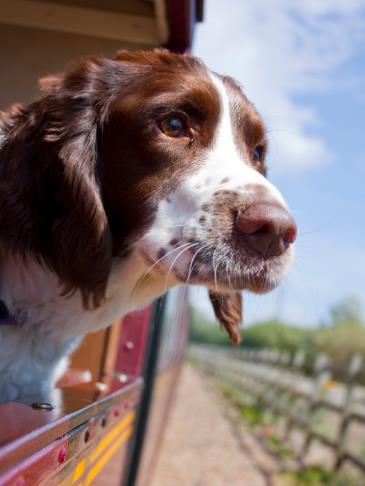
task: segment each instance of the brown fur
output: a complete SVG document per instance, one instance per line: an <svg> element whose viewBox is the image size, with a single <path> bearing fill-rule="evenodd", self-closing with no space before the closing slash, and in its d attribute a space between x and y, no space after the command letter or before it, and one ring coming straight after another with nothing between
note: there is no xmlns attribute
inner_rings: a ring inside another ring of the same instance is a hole
<svg viewBox="0 0 365 486"><path fill-rule="evenodd" d="M213 307L216 318L227 332L233 344L238 345L242 339L239 331L239 327L242 322L243 306L243 298L241 292L226 293L226 294L209 291L209 297Z"/></svg>
<svg viewBox="0 0 365 486"><path fill-rule="evenodd" d="M152 52L121 52L115 59L95 58L78 60L66 73L47 76L39 81L45 97L25 107L15 105L1 117L0 127L5 133L5 142L0 152L0 251L34 257L49 267L60 277L65 293L80 289L86 306L98 306L103 299L113 257L125 257L133 243L152 222L159 200L173 190L184 174L203 158L198 155L210 146L214 136L220 109L219 97L203 64L192 56L171 54L163 49ZM231 78L222 79L234 94L235 134L238 144L251 150L259 143L266 144L264 130L259 116ZM236 345L240 338L237 327L242 315L242 298L240 293L223 294L209 293L217 318ZM184 117L193 136L171 141L158 131L158 120L171 113ZM223 193L216 203L226 208L228 196ZM263 161L258 170L265 172Z"/></svg>
<svg viewBox="0 0 365 486"><path fill-rule="evenodd" d="M34 258L48 266L60 276L66 294L80 288L86 305L99 305L104 296L113 256L122 257L127 253L130 245L152 221L158 200L172 190L184 172L190 170L200 151L209 146L214 134L219 112L219 98L202 63L193 57L173 54L162 49L154 52L121 52L114 60L102 58L83 59L75 63L66 73L47 76L40 80L40 87L47 96L25 107L16 104L1 116L0 125L6 140L0 151L0 246L2 251ZM184 139L177 143L160 136L157 129L157 119L165 114L178 111L189 117L190 130L194 130L194 142Z"/></svg>
<svg viewBox="0 0 365 486"><path fill-rule="evenodd" d="M133 83L123 90L123 95L117 97L110 107L108 118L104 124L99 146L103 167L103 184L107 189L104 195L104 203L110 216L114 245L114 254L120 254L127 234L130 241L142 234L143 230L152 222L159 200L173 190L184 175L200 162L199 153L210 145L214 135L219 113L219 98L203 65L194 58L159 51L158 53L143 53L142 58L135 53L122 53L117 58L133 71ZM194 141L190 142L189 138L173 139L159 135L158 120L170 113L176 113L187 118L189 122L189 127L194 133Z"/></svg>

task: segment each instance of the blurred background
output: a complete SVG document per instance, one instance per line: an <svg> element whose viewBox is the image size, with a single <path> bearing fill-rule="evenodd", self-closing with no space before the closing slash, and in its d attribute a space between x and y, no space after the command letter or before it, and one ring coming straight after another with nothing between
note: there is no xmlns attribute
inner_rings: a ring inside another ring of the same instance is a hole
<svg viewBox="0 0 365 486"><path fill-rule="evenodd" d="M365 296L365 191L363 182L365 174L364 156L361 142L364 130L365 54L365 4L361 1L329 1L323 0L303 2L287 1L231 1L229 8L217 0L206 0L205 23L198 25L193 52L202 57L213 70L230 74L238 79L247 94L254 102L266 122L270 143L268 159L269 176L284 194L296 218L299 230L294 267L287 279L277 290L265 296L245 295L245 346L275 346L292 351L303 347L314 352L325 351L334 358L343 360L355 350L365 355L365 336L363 327ZM193 334L195 340L199 323L213 318L203 289L192 289L191 294L195 315Z"/></svg>
<svg viewBox="0 0 365 486"><path fill-rule="evenodd" d="M364 157L361 142L364 130L365 46L364 1L345 1L245 1L233 0L227 5L217 0L206 0L205 5L205 21L197 26L193 52L204 59L212 69L235 77L263 116L269 134L270 148L268 158L269 176L285 195L298 223L299 233L295 266L284 285L266 297L246 297L246 322L275 317L303 326L312 327L329 320L331 307L345 301L357 302L359 308L365 305L365 252L364 197Z"/></svg>
<svg viewBox="0 0 365 486"><path fill-rule="evenodd" d="M242 350L226 350L221 361L217 361L217 352L201 344L227 346L227 338L212 324L213 318L203 289L191 289L193 320L190 338L195 343L191 355L195 363L209 375L248 427L262 438L268 449L281 456L287 472L280 477L279 484L365 484L362 470L344 472L336 454L347 446L365 464L365 430L363 419L353 422L355 415L365 413L365 378L362 363L365 356L364 306L365 302L365 222L364 155L361 141L364 133L365 53L365 3L361 1L232 1L228 4L217 0L206 0L204 24L197 26L193 52L204 59L212 70L229 74L238 80L265 120L270 142L268 161L270 178L284 194L296 218L299 230L294 267L287 279L277 290L265 296L246 295ZM289 466L294 456L303 461L302 468Z"/></svg>

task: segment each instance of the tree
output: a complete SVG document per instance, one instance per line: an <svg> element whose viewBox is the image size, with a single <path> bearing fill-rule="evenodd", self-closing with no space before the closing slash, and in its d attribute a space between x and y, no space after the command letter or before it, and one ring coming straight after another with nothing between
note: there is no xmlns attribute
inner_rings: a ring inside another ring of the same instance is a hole
<svg viewBox="0 0 365 486"><path fill-rule="evenodd" d="M353 296L348 296L333 305L330 309L330 326L336 326L345 323L361 325L363 322L362 308L359 299Z"/></svg>

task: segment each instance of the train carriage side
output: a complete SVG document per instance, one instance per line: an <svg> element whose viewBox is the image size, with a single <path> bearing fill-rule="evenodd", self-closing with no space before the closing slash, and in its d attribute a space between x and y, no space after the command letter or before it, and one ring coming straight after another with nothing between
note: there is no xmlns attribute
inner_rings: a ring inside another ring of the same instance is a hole
<svg viewBox="0 0 365 486"><path fill-rule="evenodd" d="M145 310L128 316L110 328L87 336L72 358L71 367L61 379L50 404L36 403L32 407L16 402L0 405L0 486L73 485L146 485L152 471L177 382L187 336L188 312L186 289L182 287L174 290ZM15 0L11 2L1 1L0 18L1 56L8 69L2 75L0 100L2 109L15 101L28 101L34 98L37 79L46 73L61 71L68 61L83 55L98 54L113 56L120 48L145 49L165 45L176 51L183 52L190 48L195 23L201 19L203 1L196 0L126 0L98 2L91 0L47 0L39 2L28 0Z"/></svg>

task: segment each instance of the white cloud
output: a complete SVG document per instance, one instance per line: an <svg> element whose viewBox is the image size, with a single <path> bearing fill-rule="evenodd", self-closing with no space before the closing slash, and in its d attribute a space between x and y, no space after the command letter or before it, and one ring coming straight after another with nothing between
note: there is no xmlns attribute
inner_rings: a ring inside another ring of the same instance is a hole
<svg viewBox="0 0 365 486"><path fill-rule="evenodd" d="M206 5L205 22L198 27L193 53L203 58L209 67L219 72L231 75L241 82L246 93L255 104L265 119L271 141L270 162L274 169L306 169L316 167L330 162L334 156L324 140L313 134L313 129L321 123L311 106L298 106L293 95L329 89L334 85L334 70L352 56L364 40L364 18L361 14L365 7L365 0L230 0L226 2L219 0L207 0Z"/></svg>

